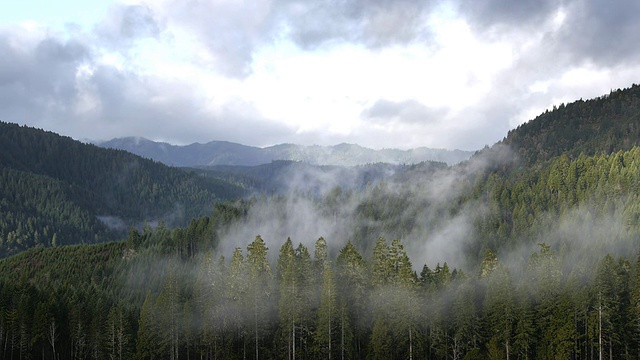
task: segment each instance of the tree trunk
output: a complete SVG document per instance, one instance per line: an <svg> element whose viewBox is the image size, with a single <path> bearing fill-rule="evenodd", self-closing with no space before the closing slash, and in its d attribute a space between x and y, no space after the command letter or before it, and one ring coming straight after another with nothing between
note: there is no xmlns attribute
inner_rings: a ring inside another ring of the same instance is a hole
<svg viewBox="0 0 640 360"><path fill-rule="evenodd" d="M332 312L331 303L330 301L329 310L329 321L328 332L329 338L328 351L329 349L328 359L331 360L332 350L332 321L331 323L332 316ZM329 291L329 297L327 298L331 299L331 289L329 286L328 293Z"/></svg>
<svg viewBox="0 0 640 360"><path fill-rule="evenodd" d="M255 341L255 360L259 360L258 338L258 325L257 316L258 318L257 309L257 299L258 298L254 297L254 321Z"/></svg>
<svg viewBox="0 0 640 360"><path fill-rule="evenodd" d="M49 327L48 332L48 339L51 346L52 346L53 358L55 360L56 358L55 342L57 338L57 328L55 322L56 321L52 321Z"/></svg>
<svg viewBox="0 0 640 360"><path fill-rule="evenodd" d="M344 325L344 304L342 304L341 311L341 360L344 360L345 354L345 337L344 330L345 332Z"/></svg>
<svg viewBox="0 0 640 360"><path fill-rule="evenodd" d="M599 360L603 360L602 347L602 305L600 302L598 310L599 322Z"/></svg>
<svg viewBox="0 0 640 360"><path fill-rule="evenodd" d="M409 328L409 360L413 360L412 351L412 330L410 326Z"/></svg>

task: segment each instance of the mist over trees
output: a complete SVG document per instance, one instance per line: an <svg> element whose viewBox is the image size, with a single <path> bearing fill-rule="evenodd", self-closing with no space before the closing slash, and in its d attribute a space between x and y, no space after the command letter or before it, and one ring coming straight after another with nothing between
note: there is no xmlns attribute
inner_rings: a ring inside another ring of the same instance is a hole
<svg viewBox="0 0 640 360"><path fill-rule="evenodd" d="M93 180L70 180L64 176L54 177L45 164L18 170L19 164L1 167L8 186L0 200L1 240L17 249L16 227L22 226L21 242L33 241L45 226L76 226L69 232L47 230L44 243L0 260L0 358L277 359L627 359L640 357L640 151L633 143L640 100L637 86L601 98L562 106L513 131L504 141L477 153L471 160L450 168L436 163L415 164L379 177L359 177L355 187L331 181L331 171L289 173L286 191L229 201L216 201L204 216L194 216L179 226L162 221L129 227L123 241L65 246L71 236L95 236L89 243L112 239L94 238L106 229L77 226L97 219L93 210L101 201L83 207L82 194L97 196L101 193L75 192ZM191 195L195 204L201 204L217 190L208 181L213 174L175 173L172 169L143 162L130 184L147 190L148 178L170 192L154 200ZM571 139L561 129L565 118L580 126L581 139ZM154 170L183 185L184 192L172 192L172 185L163 186ZM260 177L260 171L233 175ZM110 204L116 210L131 202ZM614 121L604 125L608 113Z"/></svg>
<svg viewBox="0 0 640 360"><path fill-rule="evenodd" d="M507 266L497 254L487 249L478 267L467 272L445 264L414 266L401 240L378 239L368 260L349 242L338 251L337 257L330 257L331 241L316 239L314 256L307 247L288 238L279 249L269 249L269 242L258 236L244 248L239 247L226 257L209 251L191 257L173 248L160 259L153 250L144 246L151 241L172 241L178 232L161 230L133 231L127 242L28 251L1 263L3 277L0 298L3 358L19 357L72 358L126 358L155 359L200 358L377 359L400 358L545 358L598 357L601 352L608 358L636 357L640 351L635 340L640 334L637 319L639 257L601 256L594 266L574 262L543 242L517 268ZM21 278L17 282L9 277L9 268ZM275 263L267 260L271 253L278 253ZM103 264L97 268L77 264Z"/></svg>

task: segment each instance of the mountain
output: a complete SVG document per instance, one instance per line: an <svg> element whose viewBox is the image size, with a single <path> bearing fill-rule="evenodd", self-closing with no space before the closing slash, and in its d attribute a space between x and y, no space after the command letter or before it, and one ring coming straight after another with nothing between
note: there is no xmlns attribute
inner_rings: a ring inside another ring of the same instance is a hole
<svg viewBox="0 0 640 360"><path fill-rule="evenodd" d="M144 138L128 137L114 139L106 142L98 143L100 147L120 149L173 166L187 167L198 166L229 165L252 166L264 164L279 160L299 161L317 165L346 166L355 166L374 163L407 164L414 164L426 161L433 161L444 162L451 165L468 159L473 153L468 151L421 148L406 150L390 149L374 150L351 144L341 144L333 146L305 146L290 144L283 144L262 148L248 146L222 141L214 141L204 144L196 143L184 146L178 146L160 142L155 142Z"/></svg>
<svg viewBox="0 0 640 360"><path fill-rule="evenodd" d="M572 103L555 106L552 111L547 111L528 122L509 132L501 144L508 145L520 158L527 165L546 161L563 154L575 158L582 153L586 155L603 154L608 154L622 150L628 150L636 146L640 146L640 85L634 85L629 88L612 91L607 95L585 101L581 99Z"/></svg>
<svg viewBox="0 0 640 360"><path fill-rule="evenodd" d="M260 357L265 359L298 358L404 359L416 357L474 359L525 358L529 359L640 358L640 305L640 149L637 145L637 86L597 99L561 106L515 129L501 142L455 167L431 162L408 166L377 164L354 169L314 166L304 162L276 161L265 165L197 167L182 175L196 182L214 179L246 188L270 188L282 183L280 177L311 187L331 183L331 179L363 174L384 180L343 191L338 187L321 196L305 193L255 197L250 200L216 203L211 214L190 221L187 226L170 229L160 226L130 231L126 241L87 245L36 247L0 261L0 358L132 358L147 359ZM0 160L8 150L15 152L1 163L10 165L10 175L2 183L15 190L2 193L0 206L29 204L29 199L56 198L51 214L92 204L104 190L88 171L73 173L74 166L65 165L54 179L56 167L44 153L22 162L15 143L2 138ZM82 162L87 152L99 170L105 164L123 179L118 163L108 162L109 156L132 157L123 151L100 153L73 143L65 144L76 153L63 157L71 163ZM43 135L30 130L19 135L39 143ZM518 171L503 171L515 158L520 158ZM369 178L358 175L354 183L360 185ZM12 219L3 207L2 218Z"/></svg>
<svg viewBox="0 0 640 360"><path fill-rule="evenodd" d="M163 221L172 226L184 224L194 217L210 213L215 201L239 197L244 193L243 189L218 179L206 178L158 163L121 150L105 149L37 129L0 122L0 229L0 258L34 246L50 246L79 243L92 243L121 238L129 227L147 222Z"/></svg>

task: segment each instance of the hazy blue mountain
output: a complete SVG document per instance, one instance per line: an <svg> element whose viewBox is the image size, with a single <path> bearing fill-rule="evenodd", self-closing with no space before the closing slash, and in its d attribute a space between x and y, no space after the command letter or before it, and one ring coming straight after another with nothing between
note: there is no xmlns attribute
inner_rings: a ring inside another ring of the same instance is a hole
<svg viewBox="0 0 640 360"><path fill-rule="evenodd" d="M338 187L344 190L361 190L367 186L388 180L406 181L408 177L416 176L424 179L430 177L437 171L447 169L447 165L442 162L424 162L412 165L378 163L355 166L315 165L300 161L278 160L270 163L254 166L223 165L203 166L184 169L189 171L227 183L235 184L247 190L247 194L279 194L306 193L321 196Z"/></svg>
<svg viewBox="0 0 640 360"><path fill-rule="evenodd" d="M254 147L223 141L214 141L204 144L196 143L184 146L178 146L137 137L125 137L99 143L101 147L120 149L173 166L203 166L226 165L254 166L269 163L273 161L282 160L300 161L315 165L354 166L376 163L403 164L415 164L427 161L435 161L442 162L452 165L468 159L474 152L456 150L432 149L423 147L409 150L387 149L375 150L352 144L341 144L333 146L304 146L292 144L281 144L264 148Z"/></svg>

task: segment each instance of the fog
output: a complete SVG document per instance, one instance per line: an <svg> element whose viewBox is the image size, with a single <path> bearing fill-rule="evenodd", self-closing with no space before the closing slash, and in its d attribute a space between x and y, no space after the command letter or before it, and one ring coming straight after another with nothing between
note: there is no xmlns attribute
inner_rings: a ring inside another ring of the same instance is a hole
<svg viewBox="0 0 640 360"><path fill-rule="evenodd" d="M275 182L280 183L285 190L281 196L258 196L245 218L219 231L220 253L230 255L237 246L244 247L259 234L270 248L271 261L275 260L279 248L289 236L296 243L301 243L311 250L318 237L326 239L331 255L336 256L338 251L350 240L366 258L370 257L374 242L381 236L388 240L401 239L413 262L415 269L419 270L425 263L433 267L438 263L447 262L451 267L467 268L468 249L477 241L474 231L475 217L483 213L485 205L474 201L464 204L460 209L453 205L460 197L474 177L489 169L509 164L515 160L509 148L498 146L492 149L481 152L465 163L450 167L427 163L401 167L386 167L375 175L367 174L372 169L366 167L342 168L291 166L288 171L279 175Z"/></svg>

